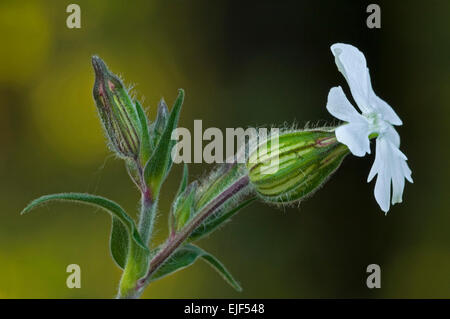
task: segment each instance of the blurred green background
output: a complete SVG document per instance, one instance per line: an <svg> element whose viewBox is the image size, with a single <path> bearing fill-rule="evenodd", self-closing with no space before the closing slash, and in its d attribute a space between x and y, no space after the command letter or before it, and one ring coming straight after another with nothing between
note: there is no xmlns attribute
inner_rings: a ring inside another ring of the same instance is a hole
<svg viewBox="0 0 450 319"><path fill-rule="evenodd" d="M279 209L257 203L245 209L227 225L200 244L222 260L243 286L244 292L236 293L208 266L202 262L151 285L143 296L149 298L245 297L264 298L343 298L347 297L380 298L450 298L449 174L450 78L450 3L446 1L380 1L382 28L375 30L366 28L366 7L371 2L341 1L249 2L227 1L0 1L0 190L0 298L108 298L114 296L121 273L109 257L108 242L110 217L89 207L53 203L26 216L19 216L20 210L32 199L43 194L67 191L90 192L114 199L135 216L139 195L126 174L122 163L108 152L91 95L93 80L90 56L97 53L136 90L153 119L158 100L163 96L171 106L179 88L185 88L186 97L180 125L192 129L194 119L203 119L203 127L247 127L298 122L301 127L307 122L323 124L334 122L324 107L331 86L342 85L348 93L348 87L335 65L329 46L337 41L353 44L366 54L375 91L392 105L405 124L399 130L415 183L406 185L403 204L394 206L385 217L373 198L373 185L365 182L374 157L358 158L349 156L335 175L319 192L296 208ZM157 238L160 242L166 234L166 220L169 204L178 186L180 167L176 167L163 189ZM382 289L366 288L366 266L372 263L380 264L382 273ZM82 271L82 289L66 288L66 265L78 263ZM82 29L68 29L66 7L73 2L81 6ZM193 176L199 177L211 166L191 164Z"/></svg>

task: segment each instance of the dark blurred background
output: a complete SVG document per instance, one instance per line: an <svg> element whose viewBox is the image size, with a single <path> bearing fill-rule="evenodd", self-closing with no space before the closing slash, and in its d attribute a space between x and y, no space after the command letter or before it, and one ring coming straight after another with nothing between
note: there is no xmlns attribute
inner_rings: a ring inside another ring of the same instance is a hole
<svg viewBox="0 0 450 319"><path fill-rule="evenodd" d="M1 0L0 5L0 225L0 298L108 298L114 296L121 273L109 256L108 244L110 217L89 207L53 203L26 216L19 216L20 210L32 199L43 194L68 191L89 192L115 199L135 217L139 197L122 164L108 152L91 95L93 80L90 56L97 53L136 90L153 119L158 100L163 96L171 106L179 88L185 88L186 97L180 125L192 129L194 119L203 119L203 127L239 127L289 124L295 121L302 127L309 121L323 125L335 121L325 108L329 88L340 84L348 94L348 87L335 65L329 46L337 41L353 44L366 54L375 91L393 107L405 124L398 129L413 174L414 184L407 183L402 204L393 207L385 217L373 197L373 184L365 183L374 156L364 158L348 157L332 179L319 192L296 208L279 209L256 203L244 210L221 230L199 243L222 260L243 286L244 292L236 293L207 265L200 262L149 287L143 297L151 298L196 297L313 298L387 298L450 298L449 176L450 80L450 1L377 1L381 8L381 29L368 29L366 23L368 2L344 1L9 1ZM166 220L169 204L178 186L180 167L176 167L163 189L157 238L160 242L166 234ZM66 266L73 263L81 265L82 289L66 288ZM366 266L373 263L381 265L381 289L366 288ZM66 7L73 2L81 6L81 29L68 29ZM198 177L211 166L191 164L192 175Z"/></svg>

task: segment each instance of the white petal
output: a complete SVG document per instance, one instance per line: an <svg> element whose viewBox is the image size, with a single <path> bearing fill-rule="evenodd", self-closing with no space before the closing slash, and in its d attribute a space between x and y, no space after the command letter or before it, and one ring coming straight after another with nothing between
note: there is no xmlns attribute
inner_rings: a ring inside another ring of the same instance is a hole
<svg viewBox="0 0 450 319"><path fill-rule="evenodd" d="M396 148L399 148L400 146L400 137L396 130L390 125L388 125L388 127L384 135Z"/></svg>
<svg viewBox="0 0 450 319"><path fill-rule="evenodd" d="M339 142L346 145L349 149L353 155L361 157L368 153L370 154L370 141L368 137L369 133L369 129L368 124L365 120L360 122L351 122L338 127L335 131L336 137Z"/></svg>
<svg viewBox="0 0 450 319"><path fill-rule="evenodd" d="M390 197L391 185L390 180L385 171L381 170L378 174L378 175L375 186L374 192L375 198L376 200L383 212L387 213L389 211L390 205Z"/></svg>
<svg viewBox="0 0 450 319"><path fill-rule="evenodd" d="M413 183L411 176L411 171L406 162L407 158L399 149L392 145L395 164L394 163L395 171L392 171L393 194L392 195L392 204L398 203L402 203L402 196L404 188L405 183L404 179L406 178L409 182Z"/></svg>
<svg viewBox="0 0 450 319"><path fill-rule="evenodd" d="M370 82L370 78L364 55L355 47L350 45L339 43L331 45L331 50L335 58L335 62L339 70L344 76L350 88L352 95L358 106L363 113L370 113L374 111L370 104L369 93L369 88L371 88Z"/></svg>
<svg viewBox="0 0 450 319"><path fill-rule="evenodd" d="M390 105L380 98L375 94L372 88L370 78L370 74L369 76L369 102L372 107L376 109L377 113L381 114L383 119L393 125L402 125L402 121L401 120L395 112Z"/></svg>
<svg viewBox="0 0 450 319"><path fill-rule="evenodd" d="M377 173L377 178L374 191L375 198L381 209L386 213L388 212L390 204L391 183L389 162L390 152L388 140L381 138L377 138L376 145L376 157L372 168L369 174L370 181Z"/></svg>
<svg viewBox="0 0 450 319"><path fill-rule="evenodd" d="M397 157L395 157L391 164L392 166L391 170L392 174L392 188L393 186L392 195L392 205L403 202L402 201L402 199L403 191L405 183L402 165L405 161L401 158Z"/></svg>
<svg viewBox="0 0 450 319"><path fill-rule="evenodd" d="M368 183L376 175L378 175L374 191L375 197L382 210L387 213L388 212L391 199L391 184L392 186L392 205L402 202L402 197L405 184L405 178L412 183L411 172L406 162L407 158L389 138L385 135L377 138L375 161L374 162L368 177Z"/></svg>
<svg viewBox="0 0 450 319"><path fill-rule="evenodd" d="M411 183L413 183L413 180L411 176L411 170L405 161L402 162L402 166L403 176Z"/></svg>
<svg viewBox="0 0 450 319"><path fill-rule="evenodd" d="M354 107L347 98L341 87L334 87L330 89L328 96L326 108L333 116L343 121L350 122L362 121L365 122L366 120Z"/></svg>
<svg viewBox="0 0 450 319"><path fill-rule="evenodd" d="M393 151L395 155L396 155L400 164L399 166L399 170L402 172L402 176L407 179L410 183L413 183L413 181L411 177L411 170L407 164L406 161L407 161L407 157L397 148L394 148Z"/></svg>
<svg viewBox="0 0 450 319"><path fill-rule="evenodd" d="M369 182L378 174L380 170L382 170L384 159L382 156L381 145L380 138L377 138L376 143L375 159L368 176L367 181L368 182Z"/></svg>

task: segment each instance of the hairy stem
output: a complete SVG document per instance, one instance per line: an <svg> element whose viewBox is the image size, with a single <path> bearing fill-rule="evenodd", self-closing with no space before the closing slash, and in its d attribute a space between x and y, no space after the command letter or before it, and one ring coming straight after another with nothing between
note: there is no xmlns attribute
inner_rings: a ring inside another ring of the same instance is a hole
<svg viewBox="0 0 450 319"><path fill-rule="evenodd" d="M136 294L134 297L138 298L142 293L144 289L150 282L151 277L155 272L183 243L196 228L223 205L232 197L244 189L249 185L249 177L246 175L239 178L218 196L212 200L182 229L174 235L169 237L164 246L152 259L149 265L149 269L145 277L139 280L136 289Z"/></svg>
<svg viewBox="0 0 450 319"><path fill-rule="evenodd" d="M141 192L140 214L139 216L138 231L144 243L147 245L151 239L157 206L157 193L155 197L144 181L144 176L142 167L136 158L135 162L138 173L138 180L135 181ZM148 256L142 254L142 251L138 250L135 251L133 246L131 244L126 266L122 275L119 286L119 290L116 298L120 299L125 298L135 298L135 292L138 280L143 274L138 275L143 267L148 264Z"/></svg>
<svg viewBox="0 0 450 319"><path fill-rule="evenodd" d="M138 171L139 181L139 188L141 192L141 206L140 213L139 217L138 230L144 243L146 244L150 241L153 229L157 205L158 194L153 190L154 194L147 185L144 178L144 173L143 168L141 164L137 158L136 160L136 166Z"/></svg>
<svg viewBox="0 0 450 319"><path fill-rule="evenodd" d="M138 230L144 243L148 244L152 234L155 217L155 213L157 205L157 202L153 200L149 190L146 187L141 194L141 209L139 219Z"/></svg>

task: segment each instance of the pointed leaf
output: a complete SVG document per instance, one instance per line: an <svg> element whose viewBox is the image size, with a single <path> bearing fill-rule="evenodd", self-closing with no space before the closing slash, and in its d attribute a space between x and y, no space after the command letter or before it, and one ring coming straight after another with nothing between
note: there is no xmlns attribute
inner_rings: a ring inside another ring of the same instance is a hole
<svg viewBox="0 0 450 319"><path fill-rule="evenodd" d="M128 232L126 228L120 220L116 217L112 217L112 224L110 242L110 249L113 259L120 268L124 269L126 264L128 252L129 239Z"/></svg>
<svg viewBox="0 0 450 319"><path fill-rule="evenodd" d="M204 259L207 263L217 271L222 278L236 290L240 293L242 291L242 287L240 285L222 263L216 258L212 255L208 253L204 252L200 257Z"/></svg>
<svg viewBox="0 0 450 319"><path fill-rule="evenodd" d="M152 156L146 164L144 172L145 180L154 194L158 193L161 185L166 177L172 162L171 155L171 151L176 142L171 139L172 132L177 126L182 105L184 98L184 92L181 88L178 95L171 112L166 126L158 144L153 152Z"/></svg>
<svg viewBox="0 0 450 319"><path fill-rule="evenodd" d="M243 290L239 284L228 271L223 264L219 261L212 255L208 253L199 247L191 244L188 244L178 249L155 273L152 277L151 281L155 281L185 268L193 264L198 258L202 258L216 270L217 270L224 280L228 282L232 287L238 291Z"/></svg>
<svg viewBox="0 0 450 319"><path fill-rule="evenodd" d="M188 184L188 166L185 162L183 168L183 175L181 181L176 197L177 197L183 192L184 192Z"/></svg>
<svg viewBox="0 0 450 319"><path fill-rule="evenodd" d="M110 200L100 196L81 193L61 193L59 194L46 195L32 201L21 213L23 214L27 213L34 208L50 201L66 201L83 203L104 209L113 217L112 226L112 230L110 246L113 258L118 265L123 268L125 264L127 254L130 243L136 246L136 248L145 254L149 253L148 249L142 241L133 221L125 211L116 203ZM130 242L130 234L132 240Z"/></svg>

